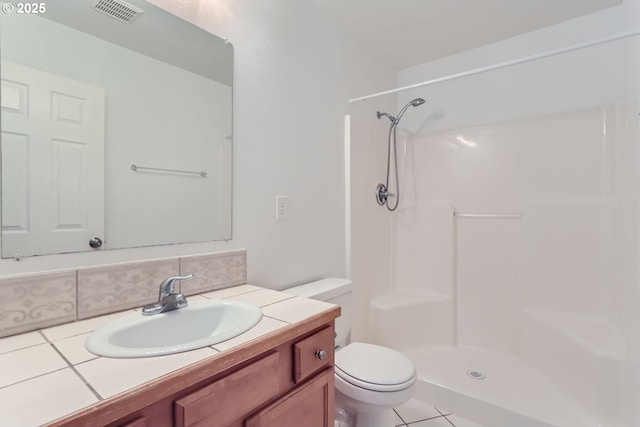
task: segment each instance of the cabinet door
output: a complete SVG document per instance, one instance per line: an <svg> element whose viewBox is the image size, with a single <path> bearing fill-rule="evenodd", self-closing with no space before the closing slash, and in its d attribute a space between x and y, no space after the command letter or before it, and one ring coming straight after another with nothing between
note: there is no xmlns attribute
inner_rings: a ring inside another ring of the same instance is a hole
<svg viewBox="0 0 640 427"><path fill-rule="evenodd" d="M245 420L245 427L333 427L334 423L334 371L331 367L313 379L297 388L277 401L261 410Z"/></svg>
<svg viewBox="0 0 640 427"><path fill-rule="evenodd" d="M118 427L149 427L147 424L146 419L145 417L141 417L125 424L122 424Z"/></svg>
<svg viewBox="0 0 640 427"><path fill-rule="evenodd" d="M236 420L242 420L244 416L280 394L278 370L279 366L279 353L275 352L197 391L175 401L175 427L219 427L226 426Z"/></svg>

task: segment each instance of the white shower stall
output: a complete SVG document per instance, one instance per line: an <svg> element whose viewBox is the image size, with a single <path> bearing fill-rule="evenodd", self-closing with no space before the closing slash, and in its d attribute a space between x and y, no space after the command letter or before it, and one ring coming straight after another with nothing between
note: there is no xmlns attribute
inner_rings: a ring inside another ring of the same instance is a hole
<svg viewBox="0 0 640 427"><path fill-rule="evenodd" d="M490 427L637 427L640 423L640 209L640 37L636 36L422 87L353 104L351 122L351 223L352 273L359 310L353 337L394 347L411 357L420 375L415 397ZM592 40L640 27L640 8L635 0L597 13L398 72L399 87ZM399 208L393 214L375 204L374 189L385 178L388 121L376 120L375 110L394 112L412 98L423 97L427 103L406 112L397 132L401 197Z"/></svg>

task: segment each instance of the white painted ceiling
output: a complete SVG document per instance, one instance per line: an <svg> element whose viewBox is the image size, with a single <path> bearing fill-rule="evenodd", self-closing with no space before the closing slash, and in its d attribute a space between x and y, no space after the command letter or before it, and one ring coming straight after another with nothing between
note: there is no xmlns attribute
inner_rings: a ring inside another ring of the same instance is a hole
<svg viewBox="0 0 640 427"><path fill-rule="evenodd" d="M401 69L524 33L620 4L623 0L311 0L340 26L382 57L386 58L388 64L397 69Z"/></svg>

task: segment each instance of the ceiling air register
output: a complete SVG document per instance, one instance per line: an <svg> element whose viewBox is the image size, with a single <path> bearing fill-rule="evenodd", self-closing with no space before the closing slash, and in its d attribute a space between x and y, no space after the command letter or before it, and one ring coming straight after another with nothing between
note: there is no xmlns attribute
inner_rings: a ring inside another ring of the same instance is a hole
<svg viewBox="0 0 640 427"><path fill-rule="evenodd" d="M93 6L96 10L122 22L128 23L132 22L144 11L126 2L119 0L94 0Z"/></svg>

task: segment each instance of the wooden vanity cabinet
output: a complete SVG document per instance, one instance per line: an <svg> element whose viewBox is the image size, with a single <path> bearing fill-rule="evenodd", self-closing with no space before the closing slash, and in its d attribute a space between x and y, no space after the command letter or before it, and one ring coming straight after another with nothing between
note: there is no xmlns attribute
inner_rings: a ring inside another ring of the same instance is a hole
<svg viewBox="0 0 640 427"><path fill-rule="evenodd" d="M269 426L280 427L333 427L333 361L334 333L333 326L326 326L308 336L286 344L279 349L205 387L174 401L175 427L197 427L226 426L263 427ZM257 410L256 415L247 416Z"/></svg>
<svg viewBox="0 0 640 427"><path fill-rule="evenodd" d="M303 332L293 327L283 333L276 333L182 369L141 387L122 397L104 401L79 413L53 423L48 426L165 427L334 427L334 326L332 320Z"/></svg>

